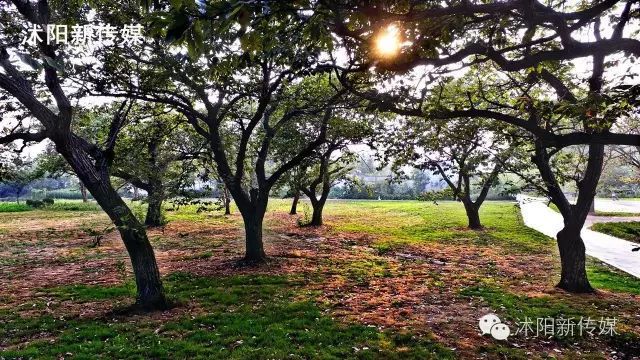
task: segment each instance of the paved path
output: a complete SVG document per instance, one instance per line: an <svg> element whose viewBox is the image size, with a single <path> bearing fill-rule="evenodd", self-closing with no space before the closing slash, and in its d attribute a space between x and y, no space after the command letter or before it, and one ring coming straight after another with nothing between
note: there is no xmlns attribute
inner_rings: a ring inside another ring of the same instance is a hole
<svg viewBox="0 0 640 360"><path fill-rule="evenodd" d="M636 213L640 213L640 201L637 200L621 199L613 201L614 200L603 198L596 198L595 203L595 207L597 211L610 212L619 212Z"/></svg>
<svg viewBox="0 0 640 360"><path fill-rule="evenodd" d="M634 276L640 278L640 252L632 252L631 250L639 245L626 240L589 230L585 227L581 232L582 238L585 244L587 254ZM557 233L563 228L563 223L562 216L558 213L546 206L546 203L541 200L520 195L518 199L525 225L538 231L548 236L555 238Z"/></svg>
<svg viewBox="0 0 640 360"><path fill-rule="evenodd" d="M640 216L604 216L588 215L584 226L588 228L592 225L596 223L619 222L640 222Z"/></svg>

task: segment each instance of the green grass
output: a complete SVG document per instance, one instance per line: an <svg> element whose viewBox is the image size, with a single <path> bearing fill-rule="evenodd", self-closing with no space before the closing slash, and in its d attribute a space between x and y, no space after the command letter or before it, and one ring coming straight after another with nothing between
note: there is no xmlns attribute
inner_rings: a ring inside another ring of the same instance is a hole
<svg viewBox="0 0 640 360"><path fill-rule="evenodd" d="M610 222L608 223L597 223L592 225L591 228L592 230L610 235L616 237L629 240L635 242L640 243L640 222Z"/></svg>
<svg viewBox="0 0 640 360"><path fill-rule="evenodd" d="M613 217L640 217L640 213L624 212L610 212L596 211L596 216Z"/></svg>
<svg viewBox="0 0 640 360"><path fill-rule="evenodd" d="M178 272L165 279L169 296L178 302L196 301L207 310L203 314L156 322L149 320L140 322L114 321L108 318L94 319L58 319L48 316L25 318L9 313L0 314L0 341L13 347L0 353L0 358L36 358L55 359L70 353L75 358L93 358L98 354L105 358L129 358L134 359L159 358L203 358L256 359L279 358L304 359L334 359L351 358L374 359L446 359L454 357L453 352L439 345L428 336L418 336L400 332L392 333L361 325L338 323L330 317L316 304L307 300L300 300L300 280L281 276L237 276L222 278L205 278ZM117 298L128 293L128 287L117 287L107 291L85 286L60 288L51 292L57 299L73 298L84 301ZM32 341L23 346L16 346L21 338L39 335L45 339ZM54 336L53 343L45 338Z"/></svg>
<svg viewBox="0 0 640 360"><path fill-rule="evenodd" d="M41 209L35 209L23 203L19 204L16 203L0 202L0 213L13 212L21 212L39 210L44 212L49 211L61 212L72 211L101 211L100 207L94 202L83 203L82 201L68 200L55 200L54 204Z"/></svg>
<svg viewBox="0 0 640 360"><path fill-rule="evenodd" d="M502 320L510 321L512 325L527 318L531 319L544 318L567 318L572 317L577 318L593 315L588 313L589 309L579 309L567 304L556 298L550 296L532 297L514 294L505 290L494 284L488 283L486 285L470 287L462 290L460 294L467 297L479 299L487 304L493 309L499 310L499 314Z"/></svg>
<svg viewBox="0 0 640 360"><path fill-rule="evenodd" d="M597 289L605 289L610 291L627 293L640 295L640 279L636 278L591 258L587 261L587 272L588 278L593 287Z"/></svg>
<svg viewBox="0 0 640 360"><path fill-rule="evenodd" d="M411 201L336 201L327 203L325 213L334 217L326 222L334 227L334 231L338 234L342 232L354 232L374 235L378 237L375 247L382 252L389 251L395 246L424 243L472 244L482 246L495 247L510 251L533 253L547 252L554 244L553 240L523 225L520 218L519 211L515 203L507 202L488 201L481 207L480 216L486 230L476 231L467 229L467 219L461 203L450 201L443 201L436 205L431 202Z"/></svg>
<svg viewBox="0 0 640 360"><path fill-rule="evenodd" d="M46 207L46 210L51 211L100 211L101 209L97 203L93 201L90 201L85 203L79 200L55 200L54 204Z"/></svg>
<svg viewBox="0 0 640 360"><path fill-rule="evenodd" d="M33 210L32 208L23 203L20 204L16 203L4 202L0 202L0 213L15 212L23 212Z"/></svg>
<svg viewBox="0 0 640 360"><path fill-rule="evenodd" d="M597 324L600 319L607 318L617 318L621 315L618 308L607 308L606 304L594 299L588 304L570 304L565 298L548 296L532 296L513 294L489 282L485 285L470 287L461 291L460 295L479 300L485 303L499 315L500 319L509 326L513 335L509 340L514 341L527 338L523 333L515 334L520 326L526 321L533 321L532 329L534 334L529 333L528 336L535 336L538 319L568 319L573 318L576 324L581 319L593 319ZM605 341L619 349L623 349L628 353L638 353L640 349L640 336L635 332L623 330L616 328L617 334L601 335ZM500 354L505 358L529 359L519 349L496 347L492 346L481 350L491 353ZM584 334L579 334L577 326L573 335L555 332L552 337L561 344L570 345L589 338ZM565 352L566 358L579 358L580 353L572 354Z"/></svg>

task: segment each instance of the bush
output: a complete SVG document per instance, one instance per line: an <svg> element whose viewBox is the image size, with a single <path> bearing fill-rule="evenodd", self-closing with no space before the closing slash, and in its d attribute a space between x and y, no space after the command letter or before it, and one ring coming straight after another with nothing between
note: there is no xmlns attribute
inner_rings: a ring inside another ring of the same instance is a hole
<svg viewBox="0 0 640 360"><path fill-rule="evenodd" d="M45 203L43 201L37 200L33 200L30 199L26 200L26 205L33 208L40 208L44 207Z"/></svg>
<svg viewBox="0 0 640 360"><path fill-rule="evenodd" d="M424 192L419 195L417 199L423 201L427 201L450 200L455 200L452 189L446 188L446 189L435 191L430 191Z"/></svg>
<svg viewBox="0 0 640 360"><path fill-rule="evenodd" d="M303 215L297 219L297 222L298 226L303 227L307 225L311 222L311 215L310 206L305 202L303 203L302 204L302 211Z"/></svg>
<svg viewBox="0 0 640 360"><path fill-rule="evenodd" d="M55 204L54 203L54 199L50 198L45 198L41 201L47 206Z"/></svg>

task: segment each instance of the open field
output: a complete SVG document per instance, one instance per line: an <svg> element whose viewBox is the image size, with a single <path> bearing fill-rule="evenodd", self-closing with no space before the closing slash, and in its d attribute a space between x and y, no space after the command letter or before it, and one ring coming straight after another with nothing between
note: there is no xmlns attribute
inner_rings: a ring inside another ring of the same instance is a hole
<svg viewBox="0 0 640 360"><path fill-rule="evenodd" d="M169 295L175 306L168 311L142 315L126 311L136 296L127 256L117 233L109 232L98 247L91 247L92 232L110 228L105 214L80 203L62 203L51 209L0 213L0 358L94 358L97 353L106 358L293 358L499 358L632 358L640 355L640 281L591 260L588 265L590 281L600 291L591 295L571 295L554 288L560 269L555 241L523 226L515 202L488 202L480 212L486 228L481 231L467 230L463 205L454 202L380 201L329 201L325 210L325 226L318 229L300 228L296 225L306 206L299 206L300 216L287 215L289 201L273 199L265 223L265 245L270 262L258 267L238 267L235 261L243 255L243 232L238 212L227 218L218 214L198 213L191 206L167 212L170 223L164 228L149 231ZM570 335L540 336L517 334L502 342L479 334L478 319L489 312L496 313L514 332L524 318L564 318L617 319L616 334Z"/></svg>

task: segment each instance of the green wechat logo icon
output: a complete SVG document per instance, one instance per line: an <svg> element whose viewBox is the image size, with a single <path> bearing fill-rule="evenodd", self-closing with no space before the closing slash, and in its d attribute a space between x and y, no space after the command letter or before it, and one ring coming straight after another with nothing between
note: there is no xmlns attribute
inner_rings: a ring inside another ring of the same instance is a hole
<svg viewBox="0 0 640 360"><path fill-rule="evenodd" d="M479 319L478 325L483 335L490 334L494 339L499 340L506 340L510 334L510 329L507 325L502 323L498 316L494 314L487 314Z"/></svg>

